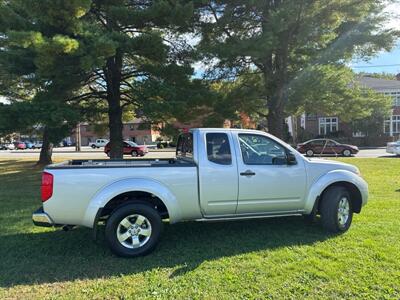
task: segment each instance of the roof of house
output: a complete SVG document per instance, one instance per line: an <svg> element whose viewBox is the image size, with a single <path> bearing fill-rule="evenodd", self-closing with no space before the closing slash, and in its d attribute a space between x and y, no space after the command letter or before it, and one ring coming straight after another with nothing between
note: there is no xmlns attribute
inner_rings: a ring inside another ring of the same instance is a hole
<svg viewBox="0 0 400 300"><path fill-rule="evenodd" d="M384 90L399 89L400 91L400 81L398 80L392 80L384 79L369 77L363 76L365 77L359 77L358 80L359 81L361 85L371 88L375 90Z"/></svg>

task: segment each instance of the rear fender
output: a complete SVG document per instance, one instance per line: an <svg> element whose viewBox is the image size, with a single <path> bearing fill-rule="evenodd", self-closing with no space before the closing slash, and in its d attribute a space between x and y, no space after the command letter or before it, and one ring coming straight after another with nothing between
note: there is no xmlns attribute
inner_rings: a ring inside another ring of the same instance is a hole
<svg viewBox="0 0 400 300"><path fill-rule="evenodd" d="M108 202L118 195L128 192L136 192L134 191L151 193L160 199L165 205L168 211L170 223L178 222L181 218L180 210L176 198L168 188L162 184L156 181L148 179L124 179L113 183L105 187L97 193L91 200L85 213L83 223L82 225L91 228L94 226L94 222L99 209L103 208Z"/></svg>

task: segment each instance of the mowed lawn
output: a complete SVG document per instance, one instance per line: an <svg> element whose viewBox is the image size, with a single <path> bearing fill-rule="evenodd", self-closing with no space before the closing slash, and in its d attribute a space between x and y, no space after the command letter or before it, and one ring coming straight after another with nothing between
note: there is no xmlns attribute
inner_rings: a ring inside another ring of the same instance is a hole
<svg viewBox="0 0 400 300"><path fill-rule="evenodd" d="M185 223L166 226L160 243L155 252L143 258L124 259L113 256L106 246L102 234L97 242L92 241L91 229L80 228L67 232L61 230L34 227L31 221L31 214L40 204L39 196L40 170L35 168L32 161L0 161L0 299L51 299L55 298L72 299L139 299L148 298L171 299L288 299L319 298L400 299L400 159L392 158L363 159L351 158L341 160L357 165L370 186L370 200L360 215L355 215L351 229L345 234L338 236L327 235L318 225L307 225L300 217L219 223Z"/></svg>

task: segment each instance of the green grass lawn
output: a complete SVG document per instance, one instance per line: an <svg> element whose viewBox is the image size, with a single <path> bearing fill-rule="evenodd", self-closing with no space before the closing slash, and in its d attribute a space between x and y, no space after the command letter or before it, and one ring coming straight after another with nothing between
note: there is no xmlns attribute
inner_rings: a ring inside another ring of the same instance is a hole
<svg viewBox="0 0 400 300"><path fill-rule="evenodd" d="M326 235L318 225L306 225L301 218L266 219L254 221L239 221L223 223L188 223L166 226L160 243L155 252L143 258L124 259L113 256L105 245L103 236L96 242L92 242L91 229L80 228L67 232L56 229L34 227L31 221L31 213L40 205L39 194L40 170L33 167L33 161L0 161L0 299L60 298L129 299L143 298L178 299L262 299L269 298L282 299L325 298L400 299L400 159L392 158L364 159L352 158L342 160L357 165L370 186L370 200L360 215L355 215L351 229L341 236Z"/></svg>

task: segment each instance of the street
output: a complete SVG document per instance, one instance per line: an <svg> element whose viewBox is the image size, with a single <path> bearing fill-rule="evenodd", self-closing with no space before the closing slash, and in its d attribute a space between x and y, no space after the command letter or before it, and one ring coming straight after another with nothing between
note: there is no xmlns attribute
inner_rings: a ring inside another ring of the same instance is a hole
<svg viewBox="0 0 400 300"><path fill-rule="evenodd" d="M61 147L53 149L53 159L59 160L62 159L106 159L108 158L104 152L103 153L103 148L99 149L93 149L87 146L86 147L82 147L82 151L78 152L75 152L75 147ZM36 149L34 150L31 149L27 150L0 150L0 158L16 159L38 159L39 157L40 149ZM172 147L171 149L154 149L156 150L150 149L148 154L144 158L156 159L165 158L171 158L175 156L175 151ZM131 156L124 156L124 158L128 158Z"/></svg>
<svg viewBox="0 0 400 300"><path fill-rule="evenodd" d="M64 158L67 159L108 159L102 149L93 149L89 147L82 147L82 151L76 153L74 147L62 147L58 148L54 148L53 153L53 158L59 160ZM19 158L30 159L38 159L40 151L39 148L35 150L15 150L11 151L7 150L0 150L0 158L19 159ZM386 153L384 146L379 148L361 149L359 153L353 157L360 158L369 158L390 157L394 157L393 155ZM174 149L171 148L167 149L150 149L150 151L144 158L154 159L167 158L171 158L175 157L175 153ZM333 156L321 156L328 158ZM125 158L129 158L129 156L125 156Z"/></svg>

